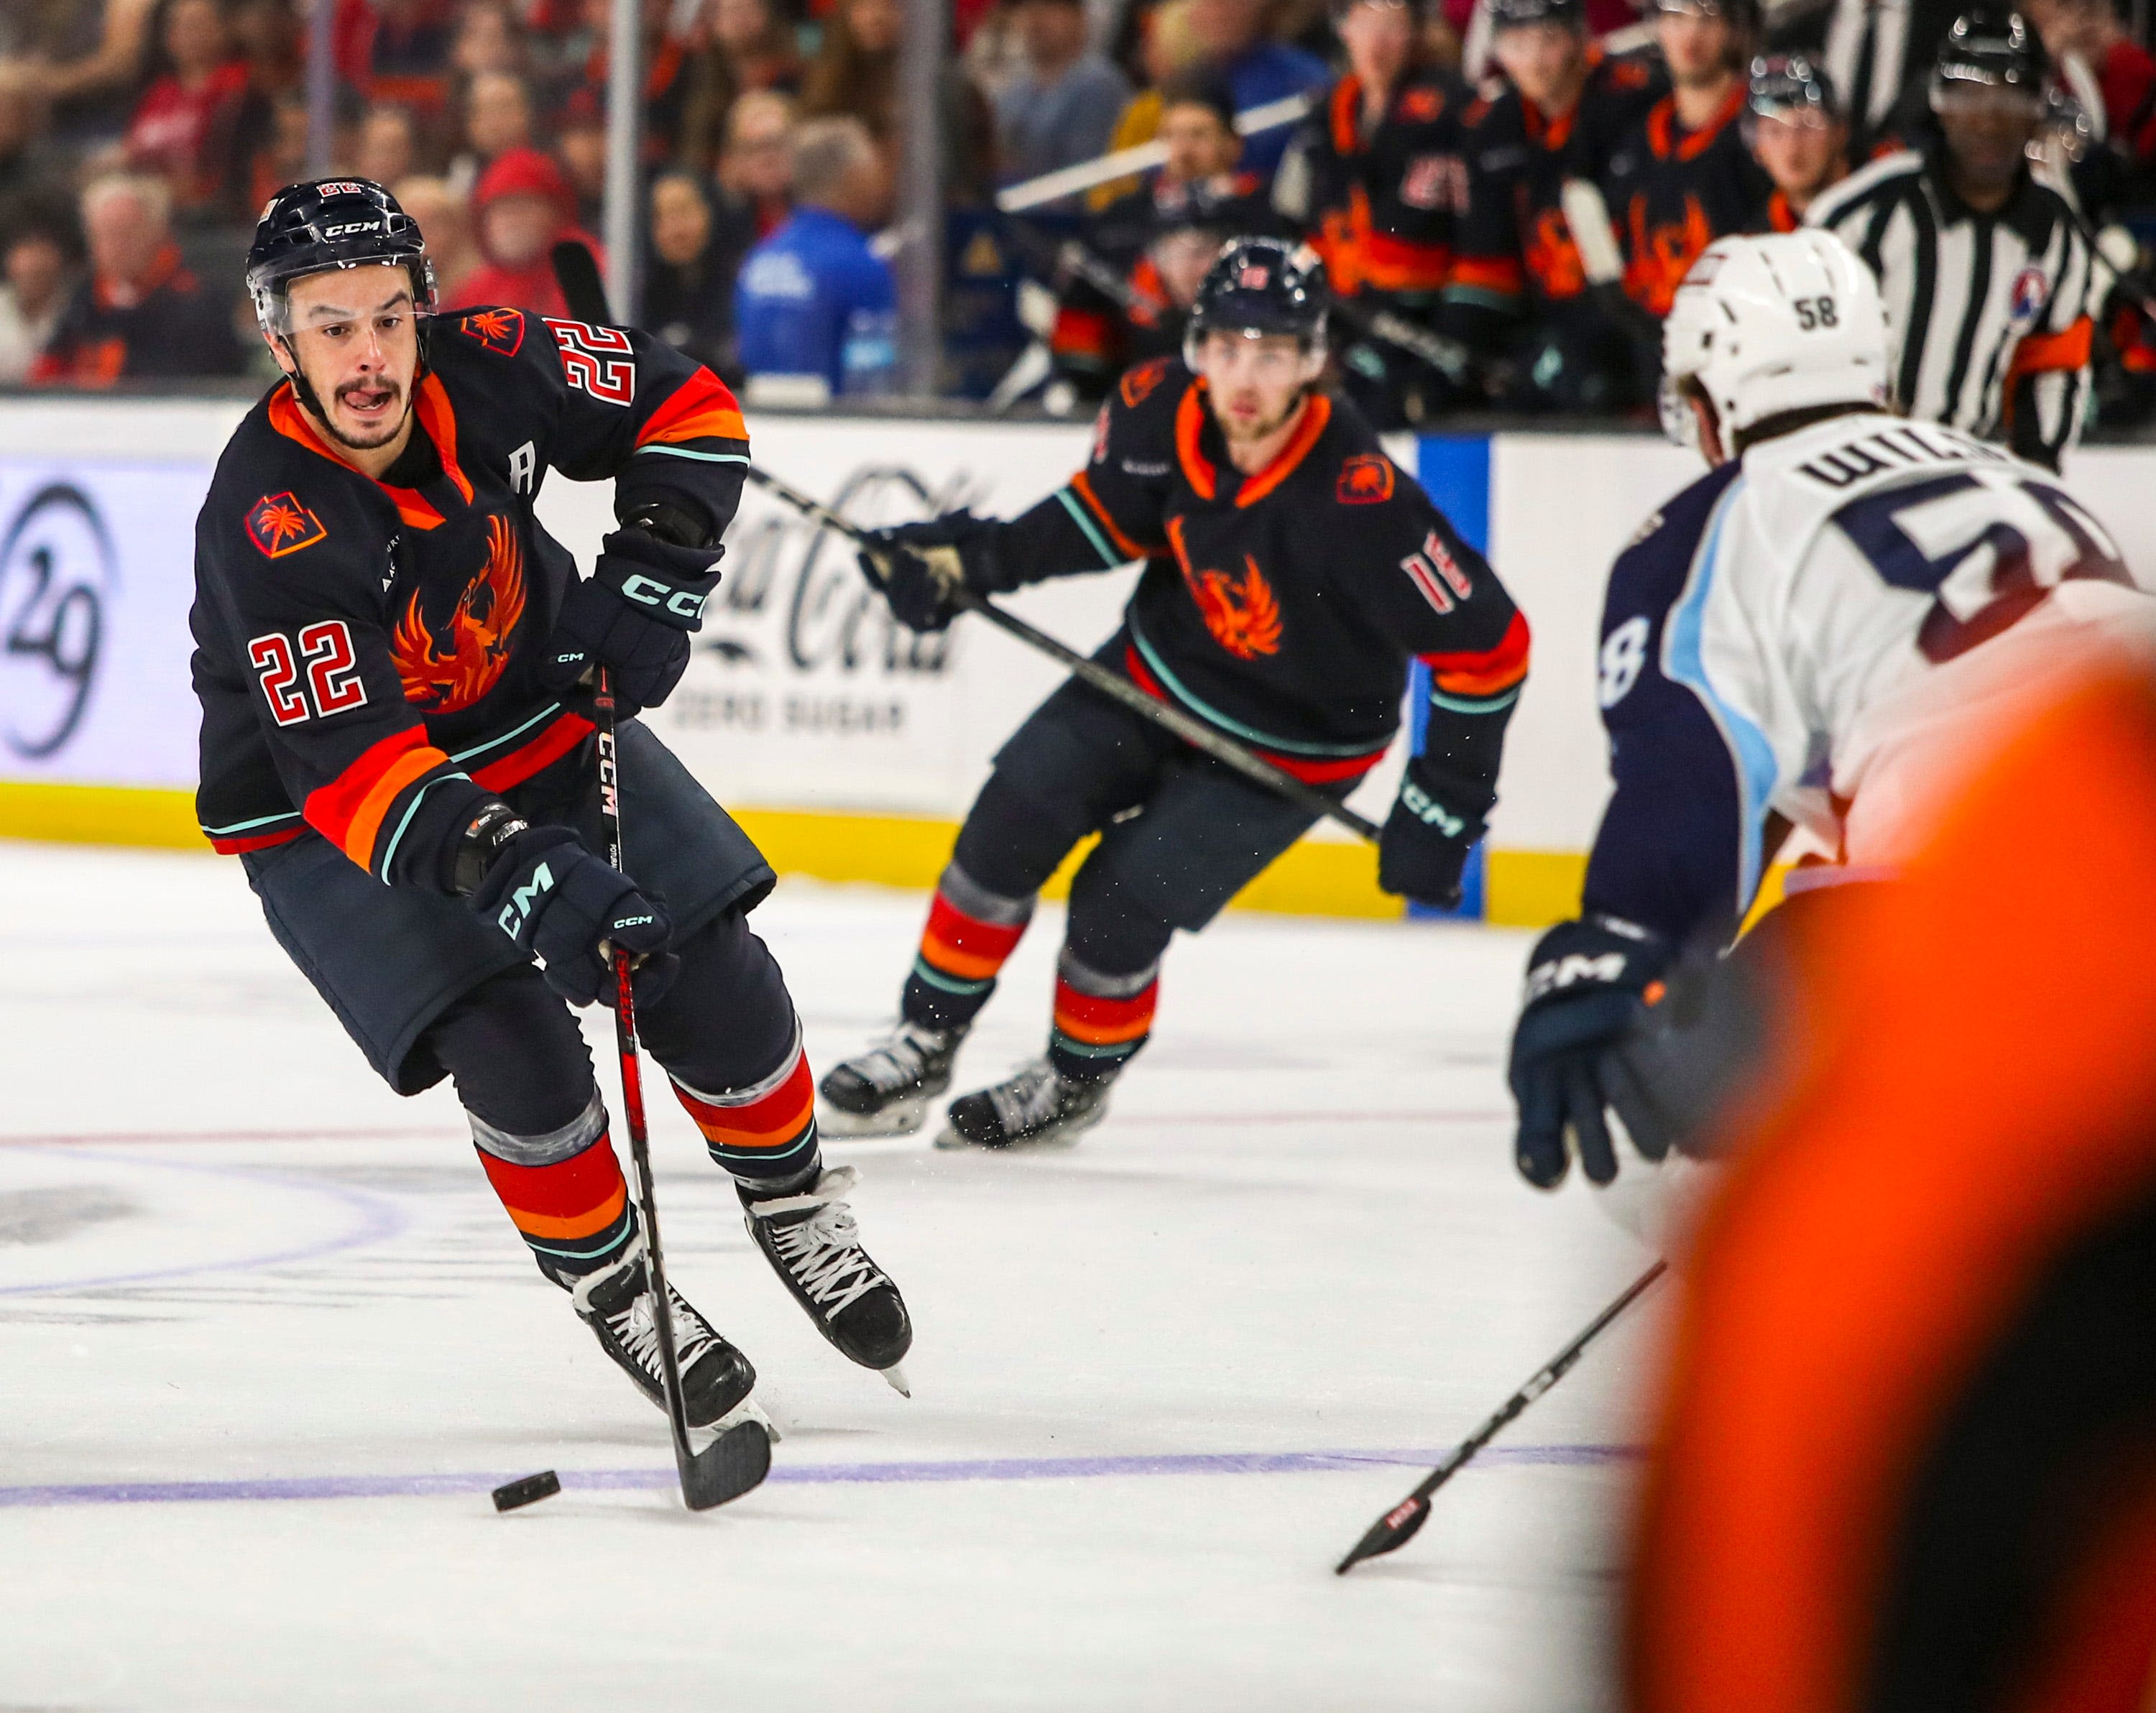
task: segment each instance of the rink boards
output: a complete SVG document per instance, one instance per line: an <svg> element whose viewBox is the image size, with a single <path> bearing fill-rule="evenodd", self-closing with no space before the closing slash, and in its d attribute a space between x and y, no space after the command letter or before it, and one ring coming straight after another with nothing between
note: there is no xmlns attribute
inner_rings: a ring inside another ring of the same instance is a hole
<svg viewBox="0 0 2156 1713"><path fill-rule="evenodd" d="M0 834L200 848L192 810L197 709L187 679L193 526L213 464L244 408L230 401L10 400L0 418ZM984 626L925 639L896 630L844 548L751 488L732 531L721 594L680 690L649 721L751 829L783 872L916 886L931 883L999 741L1059 676L1055 666ZM1534 630L1534 668L1511 729L1498 804L1466 913L1530 925L1569 912L1606 791L1605 750L1591 690L1601 589L1610 560L1645 519L1700 469L1693 455L1640 434L1503 433L1399 439L1393 447L1470 539L1486 546ZM1087 455L1091 426L761 416L751 423L759 463L865 522L896 522L960 505L1009 515L1055 489ZM1373 854L1324 827L1246 891L1242 905L1307 914L1393 916L1400 905L1376 890ZM2140 568L2156 567L2156 517L2135 500L2152 469L2145 448L2089 448L2075 455L2069 474ZM1134 571L1038 587L1013 599L1013 608L1082 649L1111 633ZM608 487L554 478L540 497L539 514L587 565L611 518ZM1400 746L1353 801L1382 819L1399 776Z"/></svg>

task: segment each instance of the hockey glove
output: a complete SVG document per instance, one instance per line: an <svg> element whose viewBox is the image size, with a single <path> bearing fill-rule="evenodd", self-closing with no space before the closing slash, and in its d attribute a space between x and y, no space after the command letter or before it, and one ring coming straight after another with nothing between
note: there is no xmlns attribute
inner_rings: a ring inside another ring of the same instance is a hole
<svg viewBox="0 0 2156 1713"><path fill-rule="evenodd" d="M604 666L611 675L619 716L660 705L679 681L690 659L689 635L701 626L705 603L721 579L717 564L724 549L680 546L631 527L606 536L592 577L572 585L539 669L540 684L552 694L565 695L595 667Z"/></svg>
<svg viewBox="0 0 2156 1713"><path fill-rule="evenodd" d="M615 1003L610 946L629 951L636 967L632 980L639 1005L655 1004L678 973L679 958L668 949L671 922L659 902L639 892L628 878L588 850L570 828L502 823L490 864L469 899L473 910L508 935L525 952L542 960L546 981L576 1006Z"/></svg>
<svg viewBox="0 0 2156 1713"><path fill-rule="evenodd" d="M1544 935L1530 957L1524 1007L1512 1039L1508 1077L1519 1110L1515 1160L1522 1175L1538 1187L1554 1188L1567 1175L1569 1153L1576 1151L1589 1179L1598 1185L1614 1182L1619 1167L1608 1113L1613 1107L1627 1131L1640 1105L1634 1081L1611 1051L1662 992L1661 973L1671 960L1671 947L1659 935L1608 916L1561 923ZM1655 1143L1634 1133L1644 1152Z"/></svg>
<svg viewBox="0 0 2156 1713"><path fill-rule="evenodd" d="M958 610L957 592L977 582L979 567L989 556L995 522L962 510L934 520L871 532L876 545L857 556L865 577L884 594L896 619L906 628L922 633L946 629Z"/></svg>
<svg viewBox="0 0 2156 1713"><path fill-rule="evenodd" d="M1442 800L1412 761L1380 837L1378 882L1381 890L1435 907L1452 908L1460 901L1461 876L1470 849L1485 829L1481 813L1460 813Z"/></svg>

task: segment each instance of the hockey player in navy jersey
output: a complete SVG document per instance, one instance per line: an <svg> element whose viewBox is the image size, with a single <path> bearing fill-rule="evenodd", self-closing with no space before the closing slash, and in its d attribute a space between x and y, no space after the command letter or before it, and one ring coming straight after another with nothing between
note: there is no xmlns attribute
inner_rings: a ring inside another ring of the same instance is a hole
<svg viewBox="0 0 2156 1713"><path fill-rule="evenodd" d="M957 584L984 594L1145 561L1122 626L1094 657L1150 694L1214 726L1302 781L1343 797L1381 757L1397 733L1410 661L1426 661L1433 685L1425 751L1413 759L1383 834L1378 881L1389 892L1441 903L1455 898L1463 863L1492 805L1504 730L1527 666L1527 628L1502 585L1350 407L1318 383L1325 364L1325 286L1317 256L1277 238L1240 238L1226 248L1199 290L1182 359L1163 358L1127 372L1101 412L1089 463L1066 485L1009 522L956 515L891 531L864 563L902 623L922 629L949 623ZM1073 679L1053 694L1002 748L942 878L891 1038L829 1073L820 1090L831 1134L890 1135L917 1130L1032 914L1039 890L1081 839L1102 835L1075 876L1045 1056L950 1107L947 1143L993 1147L1067 1138L1100 1121L1111 1083L1145 1043L1154 1016L1162 959L1177 929L1195 932L1303 833L1315 818Z"/></svg>
<svg viewBox="0 0 2156 1713"><path fill-rule="evenodd" d="M680 676L737 500L748 449L741 413L711 373L641 333L493 308L439 317L424 238L388 194L370 182L334 180L291 186L270 202L256 231L247 274L263 336L286 377L246 417L221 458L197 526L194 681L203 710L199 816L216 849L240 856L272 931L391 1087L407 1095L453 1078L485 1172L539 1266L647 1397L661 1397L643 1243L573 1006L605 999L610 946L634 955L641 1034L738 1191L756 1243L825 1336L853 1362L888 1371L906 1353L911 1330L897 1290L862 1249L844 1198L852 1169L824 1170L798 1022L778 966L746 920L773 879L754 846L664 747L633 718L619 730L628 874L603 860L588 674L604 667L624 715L660 702ZM709 1425L742 1404L755 1382L749 1361L675 1292L670 1304L690 1421ZM617 519L588 581L533 516L546 473L613 483Z"/></svg>
<svg viewBox="0 0 2156 1713"><path fill-rule="evenodd" d="M1957 744L2004 723L1999 715L2066 648L2149 623L2156 608L2136 586L2111 535L2057 476L1954 429L1907 422L1891 411L1888 327L1870 270L1832 233L1810 229L1713 243L1683 280L1664 331L1666 418L1705 454L1711 470L1651 516L1613 566L1602 618L1599 689L1615 787L1592 849L1581 916L1548 931L1533 951L1511 1054L1518 1167L1536 1185L1555 1186L1576 1153L1594 1182L1614 1179L1625 1136L1649 1159L1711 1146L1701 1124L1758 1049L1743 972L1768 967L1792 923L1825 921L1839 887L1888 879L1912 849L1957 763ZM1802 828L1833 859L1793 874L1789 898L1741 942L1745 955L1718 961L1791 828Z"/></svg>

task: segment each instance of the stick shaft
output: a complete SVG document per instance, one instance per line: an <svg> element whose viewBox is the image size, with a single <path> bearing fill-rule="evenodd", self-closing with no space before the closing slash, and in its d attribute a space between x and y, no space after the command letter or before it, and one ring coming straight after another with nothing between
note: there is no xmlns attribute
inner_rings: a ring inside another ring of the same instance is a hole
<svg viewBox="0 0 2156 1713"><path fill-rule="evenodd" d="M1164 728L1201 751L1321 818L1330 819L1375 844L1382 834L1377 824L1277 767L1169 703L1156 700L1125 679L972 591L960 587L953 597L963 610L975 613L1012 637L1053 658L1092 688ZM879 546L868 533L769 473L751 464L748 478L797 510L860 546L872 550Z"/></svg>
<svg viewBox="0 0 2156 1713"><path fill-rule="evenodd" d="M1427 1498L1447 1481L1575 1365L1592 1342L1666 1272L1668 1262L1658 1259L1510 1398L1475 1433L1460 1445L1416 1488L1414 1497Z"/></svg>
<svg viewBox="0 0 2156 1713"><path fill-rule="evenodd" d="M685 1500L689 1494L692 1454L665 1269L643 1095L630 961L625 950L613 950L617 1045L633 1168L646 1248L647 1275L667 1414ZM608 674L600 669L595 706L602 823L610 865L625 873L620 811L615 705Z"/></svg>

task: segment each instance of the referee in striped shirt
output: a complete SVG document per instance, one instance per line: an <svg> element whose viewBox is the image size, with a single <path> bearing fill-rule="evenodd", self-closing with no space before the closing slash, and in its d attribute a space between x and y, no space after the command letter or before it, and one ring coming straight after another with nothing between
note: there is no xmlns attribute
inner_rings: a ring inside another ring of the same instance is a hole
<svg viewBox="0 0 2156 1713"><path fill-rule="evenodd" d="M2093 302L2089 248L2063 197L2033 177L2025 152L2044 110L2042 50L2019 15L1982 9L1958 18L1940 51L1928 97L1933 121L1917 146L1882 157L1823 195L1807 213L1807 223L1835 231L1876 273L1898 349L1897 402L1912 418L1941 422L2009 444L2017 454L2053 469L2079 434L2088 386Z"/></svg>

